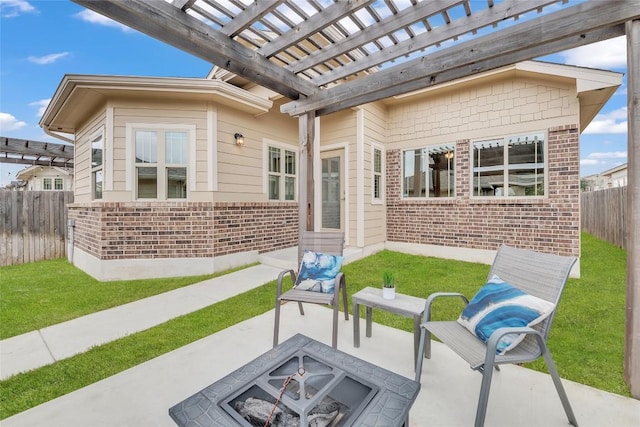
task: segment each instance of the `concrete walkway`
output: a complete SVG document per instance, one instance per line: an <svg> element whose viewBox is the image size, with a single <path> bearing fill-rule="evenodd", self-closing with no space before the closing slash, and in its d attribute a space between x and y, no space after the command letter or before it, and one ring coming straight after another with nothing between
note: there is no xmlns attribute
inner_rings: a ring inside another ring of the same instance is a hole
<svg viewBox="0 0 640 427"><path fill-rule="evenodd" d="M86 351L92 347L106 343L152 327L172 319L198 310L276 279L282 269L261 264L226 275L92 314L21 335L0 341L0 379L4 379L15 374L40 367Z"/></svg>

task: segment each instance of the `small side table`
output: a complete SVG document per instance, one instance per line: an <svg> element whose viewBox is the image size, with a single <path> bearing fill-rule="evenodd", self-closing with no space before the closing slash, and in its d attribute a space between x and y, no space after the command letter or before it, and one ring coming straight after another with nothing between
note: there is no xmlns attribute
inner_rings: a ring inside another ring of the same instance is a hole
<svg viewBox="0 0 640 427"><path fill-rule="evenodd" d="M424 311L426 299L400 294L396 292L395 299L386 299L382 297L382 290L378 288L367 287L352 295L353 309L354 343L354 347L358 348L360 345L360 332L359 323L360 305L366 306L366 337L372 337L372 309L377 308L407 317L413 317L414 321L414 364L417 362L420 333L420 325Z"/></svg>

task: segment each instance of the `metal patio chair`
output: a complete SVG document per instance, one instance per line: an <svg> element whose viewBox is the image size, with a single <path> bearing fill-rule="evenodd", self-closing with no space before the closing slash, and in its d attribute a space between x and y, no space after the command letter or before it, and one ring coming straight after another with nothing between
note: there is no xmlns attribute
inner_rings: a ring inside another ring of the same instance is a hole
<svg viewBox="0 0 640 427"><path fill-rule="evenodd" d="M422 323L418 354L424 354L426 358L430 358L431 348L431 333L470 364L471 369L479 371L483 376L476 413L475 426L480 427L484 425L487 404L494 367L499 370L499 364L515 364L533 361L543 356L569 421L574 427L578 425L551 355L546 345L547 339L557 305L569 274L577 258L535 252L502 245L496 255L488 277L499 276L502 280L531 295L553 303L555 307L546 319L532 327L506 328L499 328L491 334L486 344L456 321L431 321L432 302L441 297L459 297L468 305L468 299L460 293L436 293L429 296L425 304L424 318ZM503 355L496 354L496 347L500 339L509 333L526 334L524 340L514 348ZM415 380L420 382L423 358L418 356L416 365Z"/></svg>
<svg viewBox="0 0 640 427"><path fill-rule="evenodd" d="M340 292L343 300L345 320L349 319L347 295L345 277L341 271L335 278L335 288L333 293L317 292L297 289L298 284L297 279L299 271L285 270L279 274L277 281L273 346L277 346L279 339L280 311L282 302L291 301L298 303L300 314L304 315L302 303L311 303L333 306L332 348L337 348L338 319ZM344 232L313 232L305 231L302 235L298 248L298 268L300 266L304 251L308 250L329 255L343 256L344 238ZM291 290L283 291L283 280L288 274L294 286Z"/></svg>

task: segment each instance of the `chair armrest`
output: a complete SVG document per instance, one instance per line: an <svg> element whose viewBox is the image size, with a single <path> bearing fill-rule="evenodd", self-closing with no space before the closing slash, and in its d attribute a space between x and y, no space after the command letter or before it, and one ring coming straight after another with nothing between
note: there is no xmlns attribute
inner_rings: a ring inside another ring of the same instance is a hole
<svg viewBox="0 0 640 427"><path fill-rule="evenodd" d="M430 294L427 299L425 303L425 308L423 318L423 322L431 321L431 306L434 301L439 298L444 297L458 297L464 301L465 305L469 303L467 297L460 293L450 292L435 292L437 293Z"/></svg>
<svg viewBox="0 0 640 427"><path fill-rule="evenodd" d="M487 342L487 350L484 367L493 366L496 355L497 346L501 338L508 334L520 334L533 335L536 339L541 349L545 349L544 338L540 332L527 326L523 327L505 327L496 329L489 338Z"/></svg>
<svg viewBox="0 0 640 427"><path fill-rule="evenodd" d="M281 271L277 279L277 285L276 294L278 298L282 293L282 290L283 280L286 275L290 275L292 283L295 285L296 281L296 273L292 270L291 269L287 270Z"/></svg>

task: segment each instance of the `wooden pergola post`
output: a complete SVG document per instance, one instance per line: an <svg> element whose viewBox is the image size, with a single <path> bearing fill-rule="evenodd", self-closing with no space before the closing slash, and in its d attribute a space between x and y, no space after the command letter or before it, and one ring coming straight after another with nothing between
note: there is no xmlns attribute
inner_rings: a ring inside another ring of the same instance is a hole
<svg viewBox="0 0 640 427"><path fill-rule="evenodd" d="M627 52L628 122L628 163L627 214L627 276L624 375L627 383L634 398L640 399L640 77L640 20L626 22Z"/></svg>
<svg viewBox="0 0 640 427"><path fill-rule="evenodd" d="M310 112L299 117L299 180L298 184L299 192L298 196L299 206L299 242L303 231L314 231L314 164L315 116L315 112Z"/></svg>

